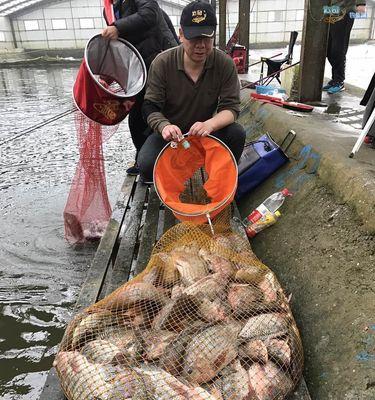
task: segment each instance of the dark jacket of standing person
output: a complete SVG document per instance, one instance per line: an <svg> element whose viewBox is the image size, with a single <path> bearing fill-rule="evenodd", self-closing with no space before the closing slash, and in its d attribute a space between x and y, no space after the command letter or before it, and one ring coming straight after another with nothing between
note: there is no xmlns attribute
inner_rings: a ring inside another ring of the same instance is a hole
<svg viewBox="0 0 375 400"><path fill-rule="evenodd" d="M158 54L165 50L178 45L178 39L171 21L166 13L161 10L156 0L117 0L114 5L114 10L116 18L115 22L110 26L103 30L102 35L109 39L116 39L120 37L128 41L135 46L141 55L148 69L151 63ZM142 91L136 96L136 101L129 113L128 123L133 143L136 149L137 154L147 137L148 132L146 123L142 117L141 108L143 103L144 91ZM139 172L136 165L125 170L129 174L135 175Z"/></svg>
<svg viewBox="0 0 375 400"><path fill-rule="evenodd" d="M114 5L115 14L119 17L113 24L117 29L121 38L123 38L133 44L141 54L148 69L148 67L159 52L170 48L176 46L178 43L177 37L172 24L167 14L162 11L156 0L118 0Z"/></svg>

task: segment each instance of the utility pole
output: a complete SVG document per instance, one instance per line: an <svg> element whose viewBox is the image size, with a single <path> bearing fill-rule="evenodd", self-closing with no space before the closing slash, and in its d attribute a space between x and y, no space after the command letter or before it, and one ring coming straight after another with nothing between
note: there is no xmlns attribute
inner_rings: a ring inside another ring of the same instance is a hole
<svg viewBox="0 0 375 400"><path fill-rule="evenodd" d="M246 71L248 67L249 50L249 46L250 24L250 0L239 0L239 44L246 47Z"/></svg>
<svg viewBox="0 0 375 400"><path fill-rule="evenodd" d="M325 62L327 51L329 24L324 21L323 7L327 5L327 0L305 0L305 8L303 29L301 53L300 75L299 86L299 100L303 102L320 101L322 94L322 88L324 76ZM328 0L328 4L332 3Z"/></svg>

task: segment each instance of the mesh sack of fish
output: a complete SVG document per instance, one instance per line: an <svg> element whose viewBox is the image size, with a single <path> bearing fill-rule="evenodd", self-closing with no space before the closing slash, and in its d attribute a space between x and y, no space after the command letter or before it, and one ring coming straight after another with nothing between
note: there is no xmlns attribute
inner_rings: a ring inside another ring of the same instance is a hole
<svg viewBox="0 0 375 400"><path fill-rule="evenodd" d="M73 400L159 399L164 400L265 400L284 399L292 392L302 375L303 357L300 337L286 297L273 272L257 259L246 240L226 227L215 226L214 235L205 227L182 222L165 233L153 250L149 263L143 272L105 298L75 317L67 328L54 364L67 398Z"/></svg>

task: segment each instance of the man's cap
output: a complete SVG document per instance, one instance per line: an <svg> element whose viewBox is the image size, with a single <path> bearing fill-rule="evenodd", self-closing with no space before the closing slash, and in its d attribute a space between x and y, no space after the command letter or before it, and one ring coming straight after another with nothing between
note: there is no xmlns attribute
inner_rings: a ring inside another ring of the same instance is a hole
<svg viewBox="0 0 375 400"><path fill-rule="evenodd" d="M199 37L214 37L215 32L217 24L216 14L213 8L209 3L200 0L196 0L188 4L183 10L181 15L180 24L184 35L188 40Z"/></svg>

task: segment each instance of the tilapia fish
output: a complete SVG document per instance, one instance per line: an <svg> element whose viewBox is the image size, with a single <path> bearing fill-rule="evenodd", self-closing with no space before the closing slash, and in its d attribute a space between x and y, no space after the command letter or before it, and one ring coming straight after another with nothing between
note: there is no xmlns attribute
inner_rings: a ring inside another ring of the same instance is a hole
<svg viewBox="0 0 375 400"><path fill-rule="evenodd" d="M288 324L284 314L278 313L267 313L265 314L261 314L250 318L246 323L239 335L240 338L247 339L255 339L255 338L263 340L263 339L272 338L284 335L288 329Z"/></svg>
<svg viewBox="0 0 375 400"><path fill-rule="evenodd" d="M265 364L268 360L268 352L266 344L261 340L257 339L256 340L252 340L244 344L239 347L239 355L244 358L248 358L252 360L254 362L259 362L263 364Z"/></svg>
<svg viewBox="0 0 375 400"><path fill-rule="evenodd" d="M282 292L281 286L279 284L273 272L268 272L264 277L263 279L258 285L263 294L265 303L268 304L276 303L278 300L278 294Z"/></svg>
<svg viewBox="0 0 375 400"><path fill-rule="evenodd" d="M58 353L53 364L57 371L63 388L70 400L108 400L112 388L110 383L106 382L108 375L103 367L99 365L90 363L83 355L75 351L73 352L62 352Z"/></svg>
<svg viewBox="0 0 375 400"><path fill-rule="evenodd" d="M249 383L249 379L247 371L241 366L240 360L235 360L220 373L220 377L215 380L214 385L216 389L220 391L221 397L224 400L246 400L250 399L249 394L250 390Z"/></svg>
<svg viewBox="0 0 375 400"><path fill-rule="evenodd" d="M184 285L188 286L199 280L205 276L209 273L208 267L205 261L196 253L190 253L174 251L171 254L171 258L172 262L176 267L180 274L181 280Z"/></svg>
<svg viewBox="0 0 375 400"><path fill-rule="evenodd" d="M151 361L159 359L165 351L168 345L178 334L168 331L146 331L141 334L142 338L143 356L145 360Z"/></svg>
<svg viewBox="0 0 375 400"><path fill-rule="evenodd" d="M199 318L198 301L192 296L183 294L171 300L164 308L163 307L153 320L153 329L158 330L167 330L175 332L180 332L192 322Z"/></svg>
<svg viewBox="0 0 375 400"><path fill-rule="evenodd" d="M254 265L248 265L248 266L239 268L235 274L235 281L242 283L255 284L259 282L263 279L264 273L264 271L258 267Z"/></svg>
<svg viewBox="0 0 375 400"><path fill-rule="evenodd" d="M238 355L236 340L238 333L241 328L240 324L234 323L228 324L220 324L209 327L202 332L195 335L187 347L182 375L188 382L193 382L197 384L208 382L217 375L219 371L232 361Z"/></svg>
<svg viewBox="0 0 375 400"><path fill-rule="evenodd" d="M186 352L186 348L196 333L204 329L206 325L203 321L195 321L188 327L181 332L167 347L164 353L162 354L159 365L166 371L174 375L180 375L183 368L183 364Z"/></svg>
<svg viewBox="0 0 375 400"><path fill-rule="evenodd" d="M249 315L259 307L262 298L262 294L260 290L256 287L248 284L239 284L235 283L230 285L228 296L228 301L233 311L234 315L239 316L245 314Z"/></svg>
<svg viewBox="0 0 375 400"><path fill-rule="evenodd" d="M122 289L117 290L106 299L105 307L114 310L125 310L136 305L140 307L144 305L146 309L148 304L155 304L161 306L166 305L168 298L162 289L158 288L151 284L146 282L135 282L127 285Z"/></svg>
<svg viewBox="0 0 375 400"><path fill-rule="evenodd" d="M271 358L281 367L289 367L291 360L292 355L290 346L286 340L274 339L268 339L263 342L267 348L268 353Z"/></svg>
<svg viewBox="0 0 375 400"><path fill-rule="evenodd" d="M85 344L81 350L81 352L89 361L93 363L106 364L112 361L116 354L120 353L120 349L118 347L107 340L98 339L98 340L91 341Z"/></svg>
<svg viewBox="0 0 375 400"><path fill-rule="evenodd" d="M267 400L284 399L287 394L292 390L294 386L292 381L289 376L278 368L273 362L269 361L266 365L261 365L256 363L252 364L248 371L250 387L252 388L257 400Z"/></svg>
<svg viewBox="0 0 375 400"><path fill-rule="evenodd" d="M199 250L199 254L207 263L209 270L213 273L219 273L225 276L229 277L233 277L235 273L235 268L232 264L227 258L211 253L204 249Z"/></svg>
<svg viewBox="0 0 375 400"><path fill-rule="evenodd" d="M100 310L98 311L87 315L83 317L73 330L71 336L71 346L67 345L67 350L78 348L80 346L91 340L95 339L98 334L102 332L105 327L110 326L116 324L116 320L114 316L111 312L104 310Z"/></svg>
<svg viewBox="0 0 375 400"><path fill-rule="evenodd" d="M201 387L192 387L186 385L170 374L159 368L152 366L143 365L139 368L135 368L136 371L143 376L152 390L153 395L152 399L165 400L218 400Z"/></svg>

